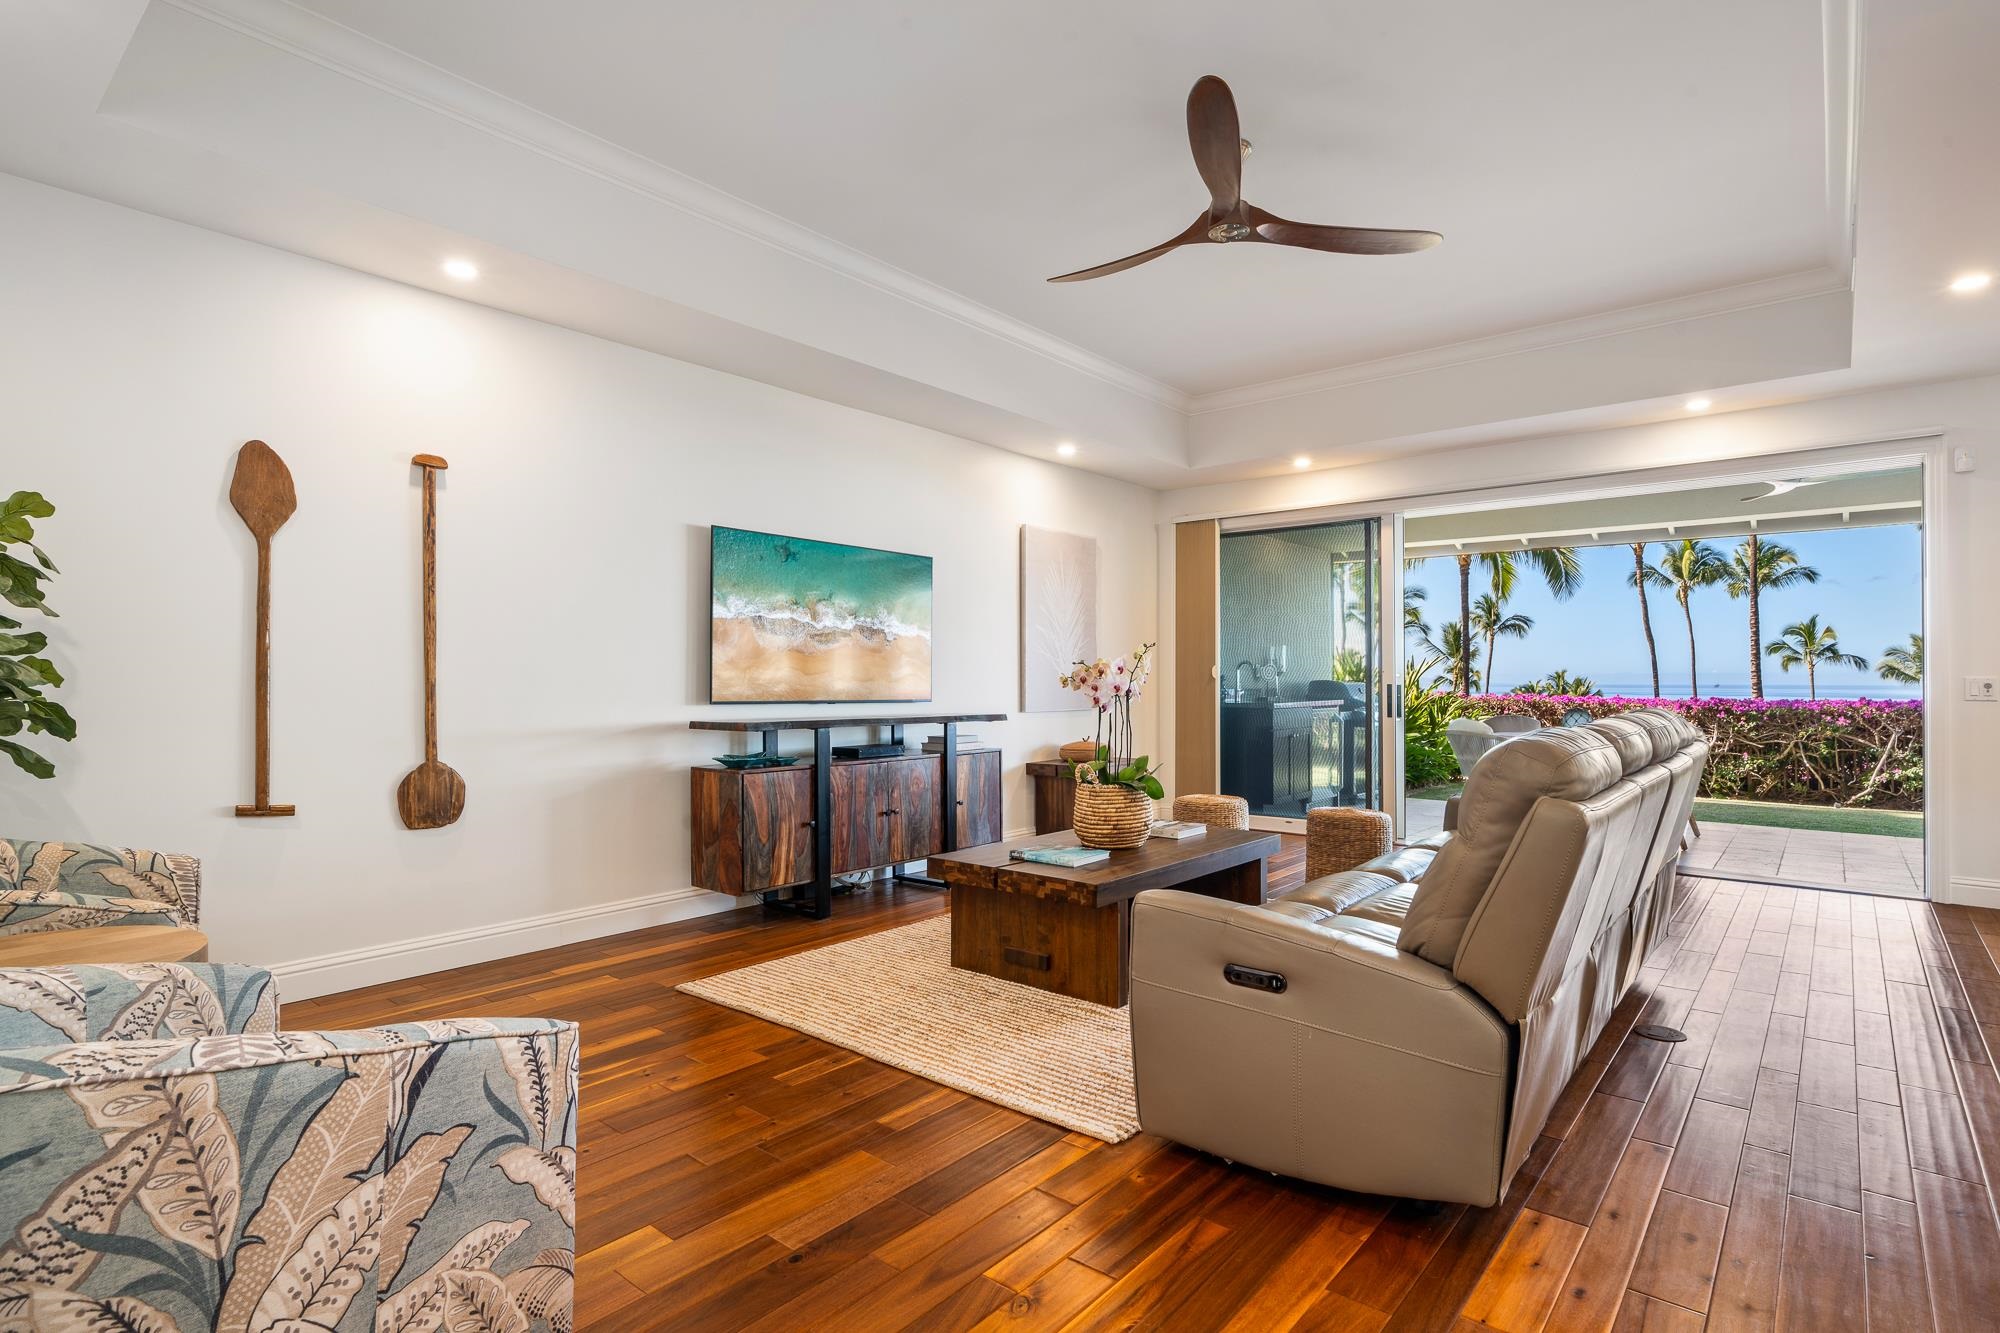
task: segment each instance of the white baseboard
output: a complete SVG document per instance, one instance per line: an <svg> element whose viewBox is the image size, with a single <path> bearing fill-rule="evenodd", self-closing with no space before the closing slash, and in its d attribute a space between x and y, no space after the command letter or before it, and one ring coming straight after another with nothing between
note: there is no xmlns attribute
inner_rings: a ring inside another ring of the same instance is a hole
<svg viewBox="0 0 2000 1333"><path fill-rule="evenodd" d="M740 899L692 887L657 894L290 961L269 967L279 981L281 1000L302 1000L688 919L755 903L755 896ZM1004 840L1033 836L1033 828L1005 830Z"/></svg>
<svg viewBox="0 0 2000 1333"><path fill-rule="evenodd" d="M272 966L284 1001L301 1000L673 922L741 906L741 900L692 887L665 892L296 960Z"/></svg>
<svg viewBox="0 0 2000 1333"><path fill-rule="evenodd" d="M2000 880L1986 878L1955 876L1948 881L1949 902L1959 905L2000 909Z"/></svg>

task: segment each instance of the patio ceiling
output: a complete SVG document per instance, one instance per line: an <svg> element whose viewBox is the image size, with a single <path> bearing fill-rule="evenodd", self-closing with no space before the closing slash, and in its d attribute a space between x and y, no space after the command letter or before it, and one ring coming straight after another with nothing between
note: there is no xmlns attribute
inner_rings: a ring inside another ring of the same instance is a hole
<svg viewBox="0 0 2000 1333"><path fill-rule="evenodd" d="M1922 472L1915 466L1867 473L1827 473L1758 478L1666 491L1660 490L1411 516L1405 522L1405 548L1408 558L1535 547L1609 545L1689 539L1737 538L1755 532L1762 534L1915 523L1922 518Z"/></svg>

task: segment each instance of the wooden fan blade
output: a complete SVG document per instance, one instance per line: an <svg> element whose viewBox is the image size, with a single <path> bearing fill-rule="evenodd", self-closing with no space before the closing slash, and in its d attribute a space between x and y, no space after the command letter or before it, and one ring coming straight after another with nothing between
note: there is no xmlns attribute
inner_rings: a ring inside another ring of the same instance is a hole
<svg viewBox="0 0 2000 1333"><path fill-rule="evenodd" d="M1442 235L1432 231L1359 228L1301 223L1285 220L1254 206L1245 206L1256 239L1266 242L1338 253L1374 255L1410 253L1430 248L1442 242Z"/></svg>
<svg viewBox="0 0 2000 1333"><path fill-rule="evenodd" d="M1117 260L1047 279L1051 283L1079 281L1108 275L1138 266L1184 245L1210 243L1207 233L1208 219L1204 214L1180 234L1163 243Z"/></svg>
<svg viewBox="0 0 2000 1333"><path fill-rule="evenodd" d="M1188 137L1197 168L1212 197L1211 217L1218 219L1235 211L1240 201L1242 145L1238 115L1231 90L1221 78L1208 74L1197 81L1190 93L1187 105Z"/></svg>

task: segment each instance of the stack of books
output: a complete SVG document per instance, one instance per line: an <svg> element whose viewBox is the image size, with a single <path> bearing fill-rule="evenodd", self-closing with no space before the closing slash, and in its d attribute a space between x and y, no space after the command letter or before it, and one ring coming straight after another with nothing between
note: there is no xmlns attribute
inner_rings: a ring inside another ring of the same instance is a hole
<svg viewBox="0 0 2000 1333"><path fill-rule="evenodd" d="M944 738L940 735L926 739L921 746L924 753L941 754L944 749ZM957 748L962 751L976 747L979 743L979 737L961 731L957 738Z"/></svg>
<svg viewBox="0 0 2000 1333"><path fill-rule="evenodd" d="M1150 837L1180 840L1203 836L1207 831L1207 825L1191 821L1156 821L1151 826Z"/></svg>
<svg viewBox="0 0 2000 1333"><path fill-rule="evenodd" d="M1109 859L1110 853L1106 850L1086 847L1079 844L1072 846L1016 848L1010 854L1011 859L1015 860L1073 868L1095 864Z"/></svg>

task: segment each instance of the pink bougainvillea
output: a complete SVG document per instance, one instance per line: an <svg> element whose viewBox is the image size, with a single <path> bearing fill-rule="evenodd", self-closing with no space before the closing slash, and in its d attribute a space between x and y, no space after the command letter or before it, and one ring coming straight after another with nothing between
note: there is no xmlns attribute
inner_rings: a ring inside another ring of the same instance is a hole
<svg viewBox="0 0 2000 1333"><path fill-rule="evenodd" d="M1594 719L1648 706L1678 713L1706 734L1712 748L1701 794L1712 797L1890 808L1919 808L1923 797L1923 703L1915 700L1839 699L1646 698L1607 696L1477 695L1464 701L1468 717L1525 714L1557 726L1567 712L1581 708Z"/></svg>

